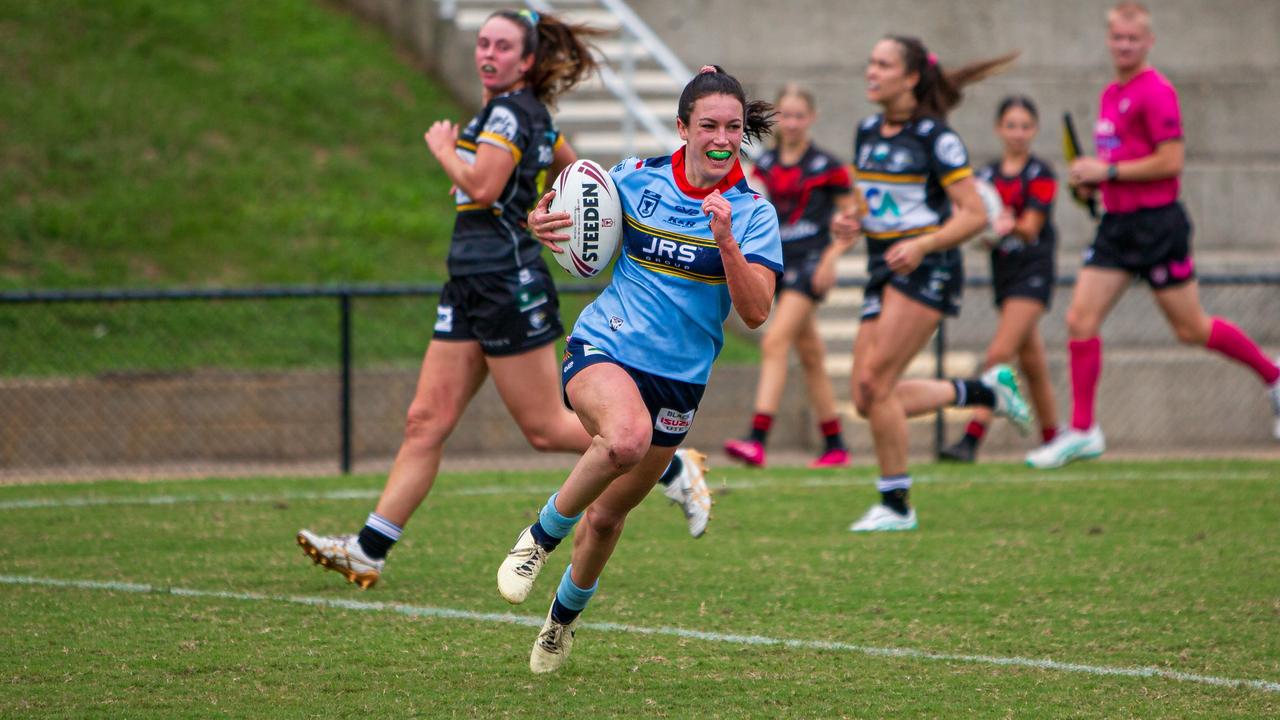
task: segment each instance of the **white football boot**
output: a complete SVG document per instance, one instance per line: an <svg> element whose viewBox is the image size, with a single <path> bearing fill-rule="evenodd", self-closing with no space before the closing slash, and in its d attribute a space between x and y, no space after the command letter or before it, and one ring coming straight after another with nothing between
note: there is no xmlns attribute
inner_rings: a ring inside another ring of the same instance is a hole
<svg viewBox="0 0 1280 720"><path fill-rule="evenodd" d="M918 526L917 516L914 508L910 508L907 515L901 515L883 504L875 504L862 517L851 525L849 530L853 532L874 532L915 530Z"/></svg>
<svg viewBox="0 0 1280 720"><path fill-rule="evenodd" d="M996 404L993 410L996 415L1007 418L1024 437L1031 429L1032 420L1030 407L1019 391L1016 374L1008 364L997 364L988 369L979 379L982 384L992 390L996 397Z"/></svg>
<svg viewBox="0 0 1280 720"><path fill-rule="evenodd" d="M1083 432L1070 428L1057 435L1052 441L1029 453L1026 457L1026 465L1038 469L1052 469L1061 467L1073 461L1098 458L1106 449L1105 438L1098 424L1094 424L1089 430Z"/></svg>
<svg viewBox="0 0 1280 720"><path fill-rule="evenodd" d="M567 625L556 622L549 610L543 626L532 648L529 665L531 672L538 674L554 672L565 664L573 646L576 630L580 616Z"/></svg>
<svg viewBox="0 0 1280 720"><path fill-rule="evenodd" d="M329 570L343 574L348 582L358 585L362 590L372 587L379 579L386 560L376 560L367 556L361 547L357 535L326 536L318 535L304 528L296 536L297 543L314 562Z"/></svg>
<svg viewBox="0 0 1280 720"><path fill-rule="evenodd" d="M705 480L706 468L705 463L706 455L692 449L680 449L675 452L682 462L682 470L670 484L663 487L663 492L665 496L680 507L688 523L689 533L695 538L701 537L705 532L711 516L712 498Z"/></svg>
<svg viewBox="0 0 1280 720"><path fill-rule="evenodd" d="M548 551L538 544L532 535L530 526L522 530L514 545L500 566L497 573L497 583L500 594L510 603L519 604L525 601L548 556Z"/></svg>

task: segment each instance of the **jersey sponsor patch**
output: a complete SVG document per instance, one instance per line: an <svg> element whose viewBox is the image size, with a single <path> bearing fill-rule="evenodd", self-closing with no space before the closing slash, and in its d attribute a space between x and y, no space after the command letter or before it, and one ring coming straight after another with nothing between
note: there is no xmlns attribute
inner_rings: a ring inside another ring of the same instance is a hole
<svg viewBox="0 0 1280 720"><path fill-rule="evenodd" d="M695 411L682 412L668 408L661 408L656 416L655 429L670 434L686 434L691 426Z"/></svg>
<svg viewBox="0 0 1280 720"><path fill-rule="evenodd" d="M433 330L440 332L452 332L453 328L453 306L438 306L437 311L437 319Z"/></svg>
<svg viewBox="0 0 1280 720"><path fill-rule="evenodd" d="M945 132L938 137L935 146L935 154L939 161L947 166L956 168L962 167L968 163L967 151L961 139L953 132Z"/></svg>

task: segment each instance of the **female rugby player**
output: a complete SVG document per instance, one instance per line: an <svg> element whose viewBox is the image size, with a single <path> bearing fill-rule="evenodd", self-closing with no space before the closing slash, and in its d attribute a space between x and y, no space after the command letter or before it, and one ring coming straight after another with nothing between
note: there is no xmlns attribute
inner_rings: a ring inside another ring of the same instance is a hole
<svg viewBox="0 0 1280 720"><path fill-rule="evenodd" d="M1052 220L1052 204L1058 187L1051 167L1029 151L1038 129L1038 113L1034 102L1025 96L1009 96L998 104L995 131L1003 146L1002 158L977 170L980 178L994 184L1006 207L994 230L1000 239L990 254L994 299L1000 315L997 330L986 352L985 367L1017 360L1021 374L1026 378L1044 444L1051 442L1056 434L1056 408L1042 339L1037 325L1049 307L1054 289L1056 232ZM990 411L979 407L961 439L939 453L942 460L972 463L992 417Z"/></svg>
<svg viewBox="0 0 1280 720"><path fill-rule="evenodd" d="M483 88L484 109L463 129L444 119L433 124L424 136L431 153L454 184L457 214L448 259L449 278L439 301L433 339L426 350L401 445L381 497L358 535L322 536L305 529L298 533L297 542L316 563L338 572L364 589L377 582L388 554L409 518L425 499L437 475L444 443L487 375L491 375L505 405L535 450L581 452L592 442L579 420L560 405L555 342L562 334L556 290L536 240L525 230L525 214L534 204L546 173L554 175L577 158L556 128L546 107L593 71L596 64L584 39L598 33L582 26L570 26L552 16L525 10L494 12L479 30L474 59ZM710 502L702 475L701 456L691 452L673 463L663 479L678 493L693 533L700 535L709 516Z"/></svg>
<svg viewBox="0 0 1280 720"><path fill-rule="evenodd" d="M907 418L948 406L985 406L1025 428L1030 421L1028 408L1019 393L1011 367L994 365L980 379L899 381L905 369L930 338L943 316L958 314L964 272L958 246L987 225L985 208L977 192L963 141L946 123L946 114L960 102L962 87L1002 70L1017 56L1013 54L945 71L917 38L892 36L879 41L873 49L865 73L867 99L882 106L882 112L860 122L855 139L855 170L870 211L860 224L868 242L868 280L854 352L853 396L858 412L869 421L880 471L877 485L882 499L849 527L854 532L914 529L919 522L907 499L912 480L907 471ZM840 239L859 232L859 219L852 213L842 213L833 222L833 235Z"/></svg>
<svg viewBox="0 0 1280 720"><path fill-rule="evenodd" d="M773 125L768 103L747 101L741 83L718 67L706 66L685 86L678 103L677 129L685 144L670 157L625 160L610 171L622 199L624 244L609 286L581 314L571 334L562 373L565 399L592 435L591 445L532 525L524 529L496 574L499 591L510 603L524 602L548 555L582 521L575 537L571 564L566 568L529 658L532 672L551 672L564 664L571 649L579 615L597 589L599 578L622 533L627 514L646 497L691 426L714 360L723 343L723 323L732 309L752 328L760 326L769 315L782 259L777 216L772 205L746 185L738 158L743 138L761 138ZM569 238L557 231L571 224L566 213L548 213L549 192L528 218L533 235L550 246ZM683 219L692 216L708 218L692 227Z"/></svg>
<svg viewBox="0 0 1280 720"><path fill-rule="evenodd" d="M725 453L751 466L764 466L766 441L785 386L789 351L794 346L800 359L809 396L824 440L824 449L809 467L837 467L849 465L849 456L842 437L833 391L825 366L825 348L817 329L816 309L835 282L837 258L854 243L852 239L832 243L829 228L835 210L849 210L857 205L847 166L812 143L809 132L816 118L814 95L792 83L784 88L774 103L778 112L777 145L757 159L753 172L779 213L785 270L776 306L761 342L762 360L750 436L725 442Z"/></svg>

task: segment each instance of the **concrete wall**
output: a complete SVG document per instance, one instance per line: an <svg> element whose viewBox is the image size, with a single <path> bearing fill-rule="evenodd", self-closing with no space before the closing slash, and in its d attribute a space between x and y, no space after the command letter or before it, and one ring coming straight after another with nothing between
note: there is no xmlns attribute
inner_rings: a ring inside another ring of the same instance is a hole
<svg viewBox="0 0 1280 720"><path fill-rule="evenodd" d="M887 33L918 35L946 66L1021 48L1022 55L1013 71L973 87L951 120L967 142L976 161L996 157L1000 147L990 130L997 99L1013 91L1030 95L1040 106L1043 129L1034 149L1047 159L1061 163L1059 120L1063 111L1072 111L1088 146L1099 92L1112 76L1105 44L1105 13L1113 0L966 0L918 0L908 3L885 0L795 0L785 3L750 3L750 12L741 12L743 3L720 0L689 4L660 0L633 0L632 6L690 66L717 61L743 80L752 92L769 99L789 79L812 87L820 99L817 141L848 159L855 120L877 110L863 98L862 68L873 44ZM1153 0L1157 42L1151 61L1172 79L1181 93L1189 157L1183 195L1198 225L1198 247L1254 251L1269 268L1277 265L1276 238L1269 210L1280 196L1280 138L1269 125L1280 109L1280 6L1273 0L1228 0L1206 4L1197 0ZM1084 214L1065 202L1056 217L1068 249L1086 245L1093 228Z"/></svg>

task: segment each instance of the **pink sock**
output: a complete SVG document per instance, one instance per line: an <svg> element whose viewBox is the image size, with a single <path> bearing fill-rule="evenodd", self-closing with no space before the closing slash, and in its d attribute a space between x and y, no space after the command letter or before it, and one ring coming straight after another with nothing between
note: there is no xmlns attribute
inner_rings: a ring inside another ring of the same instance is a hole
<svg viewBox="0 0 1280 720"><path fill-rule="evenodd" d="M1084 340L1070 340L1069 345L1071 379L1073 398L1072 428L1081 431L1089 430L1094 424L1094 403L1097 384L1102 368L1100 336Z"/></svg>
<svg viewBox="0 0 1280 720"><path fill-rule="evenodd" d="M1280 377L1280 368L1270 359L1265 356L1255 342L1239 328L1224 318L1213 316L1210 335L1206 347L1252 368L1267 385L1274 384Z"/></svg>

